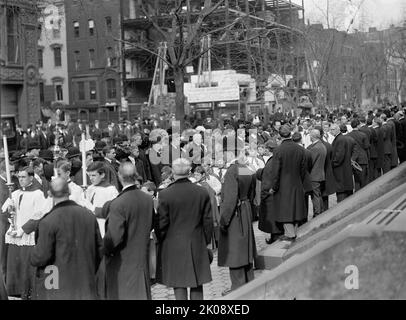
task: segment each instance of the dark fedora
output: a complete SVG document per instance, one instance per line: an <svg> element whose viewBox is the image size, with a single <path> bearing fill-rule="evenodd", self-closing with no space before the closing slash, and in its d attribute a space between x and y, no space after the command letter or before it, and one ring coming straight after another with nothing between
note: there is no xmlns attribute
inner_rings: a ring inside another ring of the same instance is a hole
<svg viewBox="0 0 406 320"><path fill-rule="evenodd" d="M36 149L41 150L41 147L37 142L33 141L31 142L29 142L27 147L27 151L30 151Z"/></svg>
<svg viewBox="0 0 406 320"><path fill-rule="evenodd" d="M72 147L68 149L68 154L67 152L66 158L70 159L81 155L80 149L76 147Z"/></svg>
<svg viewBox="0 0 406 320"><path fill-rule="evenodd" d="M105 146L106 148L107 144L103 141L96 141L95 146L94 150L95 149L97 151L102 151Z"/></svg>
<svg viewBox="0 0 406 320"><path fill-rule="evenodd" d="M43 158L41 159L52 161L54 157L53 152L50 150L40 150L39 154L39 158Z"/></svg>

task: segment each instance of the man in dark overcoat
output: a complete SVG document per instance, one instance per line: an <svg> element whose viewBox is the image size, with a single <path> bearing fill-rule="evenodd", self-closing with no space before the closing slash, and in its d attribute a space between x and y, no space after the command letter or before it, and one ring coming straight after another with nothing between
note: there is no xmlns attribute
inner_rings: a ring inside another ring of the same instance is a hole
<svg viewBox="0 0 406 320"><path fill-rule="evenodd" d="M323 212L329 209L329 196L336 193L337 184L333 173L332 162L332 145L326 141L321 140L327 151L326 156L324 171L325 171L325 180L322 184L322 188ZM314 127L319 130L321 135L321 136L325 135L321 126Z"/></svg>
<svg viewBox="0 0 406 320"><path fill-rule="evenodd" d="M321 139L320 131L315 129L310 132L311 145L307 148L311 153L312 164L312 168L310 174L311 181L313 192L312 197L313 209L314 217L322 213L323 209L322 190L322 183L325 182L325 163L327 155L327 150L323 143Z"/></svg>
<svg viewBox="0 0 406 320"><path fill-rule="evenodd" d="M377 136L376 149L376 159L374 175L374 179L376 179L382 175L383 171L385 152L384 134L384 130L382 128L382 120L377 117L373 119L372 129L373 128Z"/></svg>
<svg viewBox="0 0 406 320"><path fill-rule="evenodd" d="M300 146L291 139L291 132L289 126L285 125L280 129L280 134L282 138L282 143L274 152L273 162L271 176L271 188L270 192L274 198L273 204L274 204L273 212L275 212L275 221L283 224L284 234L280 239L286 241L294 241L296 238L297 225L307 219L307 214L304 191L304 183L306 176L307 159L304 148Z"/></svg>
<svg viewBox="0 0 406 320"><path fill-rule="evenodd" d="M256 173L247 167L246 150L240 150L239 158L228 169L225 175L221 193L220 218L220 229L218 255L218 266L225 267L229 267L231 282L231 289L223 292L223 295L227 294L230 290L234 290L254 279L253 264L257 254L254 233L252 225L252 212L254 204L256 185Z"/></svg>
<svg viewBox="0 0 406 320"><path fill-rule="evenodd" d="M136 181L138 177L135 167L131 162L125 162L120 165L118 175L123 189L116 199L110 202L106 223L106 231L104 239L104 251L106 262L106 298L110 300L138 300L151 299L151 292L148 259L150 236L153 224L154 209L152 197L136 188Z"/></svg>
<svg viewBox="0 0 406 320"><path fill-rule="evenodd" d="M36 232L36 244L31 254L31 264L36 267L35 290L35 298L41 300L55 299L60 300L88 300L97 298L96 273L102 257L102 242L97 221L93 213L70 200L68 183L61 178L57 178L51 182L50 191L54 205L53 209L39 221Z"/></svg>
<svg viewBox="0 0 406 320"><path fill-rule="evenodd" d="M351 127L354 129L347 135L355 140L354 151L352 155L352 160L358 163L362 170L363 171L354 170L355 191L357 191L365 186L368 182L368 171L369 157L368 157L370 145L368 137L365 133L359 130L360 123L358 119L353 119L351 122Z"/></svg>
<svg viewBox="0 0 406 320"><path fill-rule="evenodd" d="M391 139L392 145L391 160L391 169L397 167L399 163L399 159L397 149L397 141L396 126L396 122L393 117L392 118L393 112L391 111L389 112L388 113L387 123L391 128Z"/></svg>
<svg viewBox="0 0 406 320"><path fill-rule="evenodd" d="M397 120L398 118L398 123L396 131L397 137L397 148L398 150L399 162L402 163L406 161L406 119L403 111L399 111L396 116Z"/></svg>
<svg viewBox="0 0 406 320"><path fill-rule="evenodd" d="M190 288L190 300L203 300L203 284L211 281L210 261L209 252L207 247L211 241L213 226L213 221L209 194L205 188L192 183L188 178L192 165L188 159L178 158L173 162L172 167L175 181L167 188L159 193L158 216L159 221L156 232L159 242L159 255L157 263L157 281L162 284L174 288L176 300L188 300L187 288Z"/></svg>
<svg viewBox="0 0 406 320"><path fill-rule="evenodd" d="M373 122L372 118L368 118L366 121L366 125L361 121L360 131L365 133L369 138L370 147L368 157L369 155L368 172L368 183L373 182L371 181L375 180L376 175L377 161L377 144L378 140L377 131L374 129Z"/></svg>
<svg viewBox="0 0 406 320"><path fill-rule="evenodd" d="M353 182L353 175L351 161L351 157L353 152L354 144L350 139L342 134L340 130L340 126L336 124L332 124L330 132L335 136L332 146L333 149L332 160L333 173L337 183L337 189L336 193L337 197L337 202L340 202L349 196L353 194L354 185Z"/></svg>
<svg viewBox="0 0 406 320"><path fill-rule="evenodd" d="M381 129L383 136L384 153L383 170L383 174L384 174L391 170L393 159L392 160L393 146L393 139L392 135L393 135L392 131L393 131L392 125L387 122L387 116L383 113L380 118L382 120L382 124Z"/></svg>
<svg viewBox="0 0 406 320"><path fill-rule="evenodd" d="M270 210L272 210L272 204L273 198L269 192L271 188L271 177L272 165L273 151L277 148L277 144L275 140L271 139L264 145L269 151L270 157L266 163L264 168L257 171L257 179L261 181L261 194L260 209L258 226L259 230L270 234L270 238L266 239L266 243L270 244L276 241L279 236L283 233L277 225L274 219L274 213Z"/></svg>

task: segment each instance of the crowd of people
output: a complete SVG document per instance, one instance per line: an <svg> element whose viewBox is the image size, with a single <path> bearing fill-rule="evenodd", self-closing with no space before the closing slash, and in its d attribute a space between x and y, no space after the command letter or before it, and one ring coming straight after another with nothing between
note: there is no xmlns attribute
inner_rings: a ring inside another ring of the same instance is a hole
<svg viewBox="0 0 406 320"><path fill-rule="evenodd" d="M91 125L81 121L65 123L39 122L25 130L17 128L17 151L10 155L13 191L10 195L5 161L0 159L1 218L0 223L0 257L1 267L0 296L13 296L25 299L151 299L151 285L157 282L173 288L177 299L203 299L203 284L212 281L210 267L215 249L218 253L218 265L230 269L231 287L225 294L252 280L254 276L256 249L253 221L258 220L258 228L270 236L265 240L270 244L277 241L295 242L298 227L307 221L309 216L316 217L329 208L329 196L336 194L338 203L406 160L406 122L403 108L387 107L365 113L344 111L300 117L279 112L271 116L269 123L254 114L247 120L239 120L234 116L224 120L204 119L186 119L183 133L170 125L173 116L110 123L103 129L97 121ZM50 266L58 268L58 288L50 287ZM309 215L310 200L313 212Z"/></svg>

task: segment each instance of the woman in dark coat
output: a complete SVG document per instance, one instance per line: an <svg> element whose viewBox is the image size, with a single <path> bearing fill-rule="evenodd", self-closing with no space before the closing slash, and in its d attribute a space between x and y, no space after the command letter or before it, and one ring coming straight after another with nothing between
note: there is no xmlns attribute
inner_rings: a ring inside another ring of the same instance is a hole
<svg viewBox="0 0 406 320"><path fill-rule="evenodd" d="M256 186L256 175L245 163L246 158L244 153L242 153L237 163L232 164L226 172L225 179L222 189L222 201L220 207L220 230L218 254L218 266L230 268L231 290L235 289L254 279L253 267L253 263L257 253L256 248L254 233L252 225L252 212ZM230 290L228 290L222 293L227 294Z"/></svg>
<svg viewBox="0 0 406 320"><path fill-rule="evenodd" d="M190 288L190 300L203 300L203 284L208 283L212 280L210 268L210 259L207 247L210 243L213 229L213 222L209 195L205 188L192 183L188 178L192 163L186 159L180 158L175 160L172 166L175 182L159 193L158 202L158 225L155 230L160 245L157 260L157 282L173 288L177 300L187 300L187 288Z"/></svg>

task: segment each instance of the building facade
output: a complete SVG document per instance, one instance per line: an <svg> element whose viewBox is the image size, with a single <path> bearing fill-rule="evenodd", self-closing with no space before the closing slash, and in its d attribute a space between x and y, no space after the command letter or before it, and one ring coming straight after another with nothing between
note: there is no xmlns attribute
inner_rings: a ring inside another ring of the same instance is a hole
<svg viewBox="0 0 406 320"><path fill-rule="evenodd" d="M69 107L64 110L73 119L79 118L83 120L93 121L97 119L104 121L118 112L121 104L121 81L120 74L121 66L120 41L121 36L120 21L120 9L119 0L91 0L87 1L65 0L66 29L68 66L69 98Z"/></svg>
<svg viewBox="0 0 406 320"><path fill-rule="evenodd" d="M69 106L70 101L69 98L68 62L68 51L66 34L66 21L64 1L60 0L53 0L40 3L39 7L41 14L39 18L39 28L40 36L38 44L38 61L40 80L39 87L41 108L53 110L63 109Z"/></svg>
<svg viewBox="0 0 406 320"><path fill-rule="evenodd" d="M26 128L29 124L34 124L37 120L41 119L41 114L39 101L38 78L38 68L37 45L38 36L37 27L38 12L36 9L36 1L30 0L8 1L0 0L0 96L1 118L7 119L21 125Z"/></svg>

